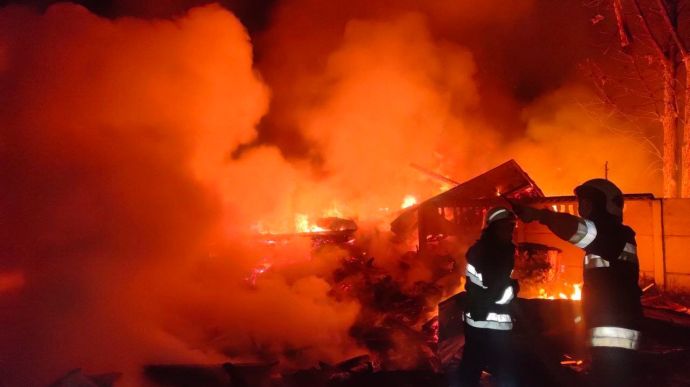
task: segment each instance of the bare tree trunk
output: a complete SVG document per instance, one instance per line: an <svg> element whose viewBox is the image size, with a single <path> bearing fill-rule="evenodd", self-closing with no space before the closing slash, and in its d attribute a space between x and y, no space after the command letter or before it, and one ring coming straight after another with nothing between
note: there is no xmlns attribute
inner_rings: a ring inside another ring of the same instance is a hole
<svg viewBox="0 0 690 387"><path fill-rule="evenodd" d="M673 173L673 181L664 184L664 190L668 197L686 196L686 190L690 190L690 187L686 188L685 177L688 171L682 166L687 163L686 155L687 131L684 129L682 152L678 142L678 103L681 97L686 104L684 108L685 112L683 123L684 128L688 126L687 120L688 116L688 94L687 89L688 71L688 62L690 55L679 33L678 26L679 3L675 1L667 2L663 0L657 0L658 8L666 28L686 70L686 85L682 96L678 96L673 81L678 75L678 69L673 54L668 55L671 72L664 70L664 115L663 119L664 135L664 178L669 174ZM675 102L672 111L668 110L666 105L668 101L665 95L670 92ZM669 85L666 75L670 73L672 77ZM667 116L669 112L675 113L671 116ZM682 159L678 160L678 151ZM678 149L671 152L671 147ZM668 157L665 153L669 150ZM677 183L680 177L680 184Z"/></svg>
<svg viewBox="0 0 690 387"><path fill-rule="evenodd" d="M674 52L678 52L682 58L688 58L688 53L678 34L675 26L667 8L664 0L656 0L659 15L662 16L662 22L671 39L672 46L667 51L663 48L668 44L659 40L652 30L649 19L644 14L640 5L640 0L634 0L630 3L634 8L641 25L653 44L652 45L661 64L663 88L663 108L661 120L663 131L663 158L662 163L663 191L664 197L673 198L678 197L679 191L678 145L678 97L675 86L676 79L678 75ZM675 7L672 15L677 15ZM614 0L614 7L617 5Z"/></svg>
<svg viewBox="0 0 690 387"><path fill-rule="evenodd" d="M690 58L686 56L683 60L685 71L684 107L683 137L680 167L681 171L681 197L686 198L690 198L690 89Z"/></svg>
<svg viewBox="0 0 690 387"><path fill-rule="evenodd" d="M664 197L671 198L678 197L678 182L677 151L678 147L677 138L678 110L677 112L675 82L677 69L674 63L667 59L662 61L663 77L663 114L662 118L663 136L663 189Z"/></svg>

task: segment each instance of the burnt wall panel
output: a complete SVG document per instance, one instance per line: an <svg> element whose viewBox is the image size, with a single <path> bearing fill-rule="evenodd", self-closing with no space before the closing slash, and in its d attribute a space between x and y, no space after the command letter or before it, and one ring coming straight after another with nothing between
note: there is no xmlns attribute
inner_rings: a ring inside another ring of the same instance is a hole
<svg viewBox="0 0 690 387"><path fill-rule="evenodd" d="M663 219L665 254L665 259L667 283L667 288L679 290L690 290L690 199L665 199L663 203Z"/></svg>
<svg viewBox="0 0 690 387"><path fill-rule="evenodd" d="M690 199L665 199L663 204L664 208L664 232L665 236L690 236Z"/></svg>
<svg viewBox="0 0 690 387"><path fill-rule="evenodd" d="M681 289L690 290L690 235L685 236L666 236L665 240L666 254L666 267L667 287L671 289Z"/></svg>

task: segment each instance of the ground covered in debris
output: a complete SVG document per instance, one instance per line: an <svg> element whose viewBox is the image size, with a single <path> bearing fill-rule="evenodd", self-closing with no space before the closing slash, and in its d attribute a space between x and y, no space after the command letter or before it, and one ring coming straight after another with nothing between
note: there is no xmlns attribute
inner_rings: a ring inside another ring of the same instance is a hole
<svg viewBox="0 0 690 387"><path fill-rule="evenodd" d="M190 365L154 365L146 367L145 373L149 379L161 386L189 387L194 386L261 386L265 387L344 386L445 386L445 374L430 369L412 370L383 370L368 354L333 365L323 363L308 369L285 372L280 372L277 364L227 364L210 366ZM641 350L638 371L638 386L688 386L690 381L690 329L653 318L647 318L644 327L645 341ZM519 334L522 370L528 371L529 386L579 386L585 382L588 361L577 359L578 354L570 355L563 353L563 348L571 348L575 339L571 332L539 332L539 337L534 337L522 330ZM482 384L489 386L492 380L487 374ZM545 304L554 302L549 300L539 300ZM544 309L555 309L551 304Z"/></svg>
<svg viewBox="0 0 690 387"><path fill-rule="evenodd" d="M445 371L459 361L464 340L461 319L464 295L448 296L462 289L462 265L452 257L460 255L440 242L425 252L401 251L393 262L380 262L372 254L369 242L331 235L313 238L313 254L332 256L332 248L340 251L340 261L325 278L331 287L330 297L339 301L356 301L361 307L349 333L362 349L361 355L338 362L316 362L308 366L296 367L281 360L301 357L300 348L287 349L279 359L269 353L248 362L229 362L222 364L149 364L143 367L144 378L150 385L164 387L246 387L407 386L445 386ZM580 314L580 302L567 299L533 299L517 298L514 303L516 349L525 386L578 386L584 383L588 370L586 351L582 346L584 334L575 317ZM638 380L640 386L690 386L690 317L683 295L662 293L654 286L649 286L643 298L646 317L644 326ZM535 286L547 279L543 250L529 246L523 252L518 271L526 273ZM118 386L117 374L89 376L76 369L53 386ZM248 279L247 286L260 286L261 271ZM488 373L482 383L491 386L491 378Z"/></svg>
<svg viewBox="0 0 690 387"><path fill-rule="evenodd" d="M412 266L423 264L432 274L433 281L402 282L387 269L377 266L376 260L351 245L349 257L332 273L333 297L357 299L364 307L350 333L369 352L336 364L322 362L303 369L287 369L276 361L206 365L147 365L144 370L146 378L157 385L173 387L200 386L316 387L327 386L444 386L446 379L444 373L451 363L459 361L463 342L461 316L463 304L463 293L448 299L436 306L450 286L458 287L457 279L461 277L453 260L441 255L420 256L416 253L404 254L395 270L410 271ZM521 369L526 371L521 376L529 386L576 386L585 383L588 367L586 351L582 346L584 333L574 317L580 314L579 301L518 298L515 303L516 326L515 333ZM652 288L643 298L646 315L640 359L638 382L640 386L690 386L690 318L676 297L670 297ZM491 378L487 373L484 383L491 386Z"/></svg>

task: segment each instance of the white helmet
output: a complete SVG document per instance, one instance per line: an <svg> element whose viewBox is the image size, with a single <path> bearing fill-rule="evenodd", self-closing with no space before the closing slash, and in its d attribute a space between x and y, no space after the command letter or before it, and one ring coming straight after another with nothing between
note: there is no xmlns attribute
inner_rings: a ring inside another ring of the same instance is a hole
<svg viewBox="0 0 690 387"><path fill-rule="evenodd" d="M504 207L496 207L487 211L485 219L485 227L488 227L492 223L501 220L505 219L516 220L516 216L513 212L508 209Z"/></svg>
<svg viewBox="0 0 690 387"><path fill-rule="evenodd" d="M587 197L595 202L603 200L606 202L600 203L606 210L610 214L622 218L623 214L623 193L617 186L610 181L605 179L598 178L589 180L574 189L575 193L578 197Z"/></svg>

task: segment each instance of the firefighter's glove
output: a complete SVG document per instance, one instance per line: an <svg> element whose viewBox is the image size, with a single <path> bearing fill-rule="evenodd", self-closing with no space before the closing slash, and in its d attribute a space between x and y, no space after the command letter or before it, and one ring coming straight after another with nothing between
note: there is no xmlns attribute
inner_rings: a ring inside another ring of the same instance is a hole
<svg viewBox="0 0 690 387"><path fill-rule="evenodd" d="M527 223L535 221L540 220L542 212L540 209L538 209L514 203L513 205L513 209L515 213L519 218L522 222Z"/></svg>
<svg viewBox="0 0 690 387"><path fill-rule="evenodd" d="M511 279L511 286L513 287L514 297L518 297L517 296L520 290L520 286L518 280L516 279Z"/></svg>

